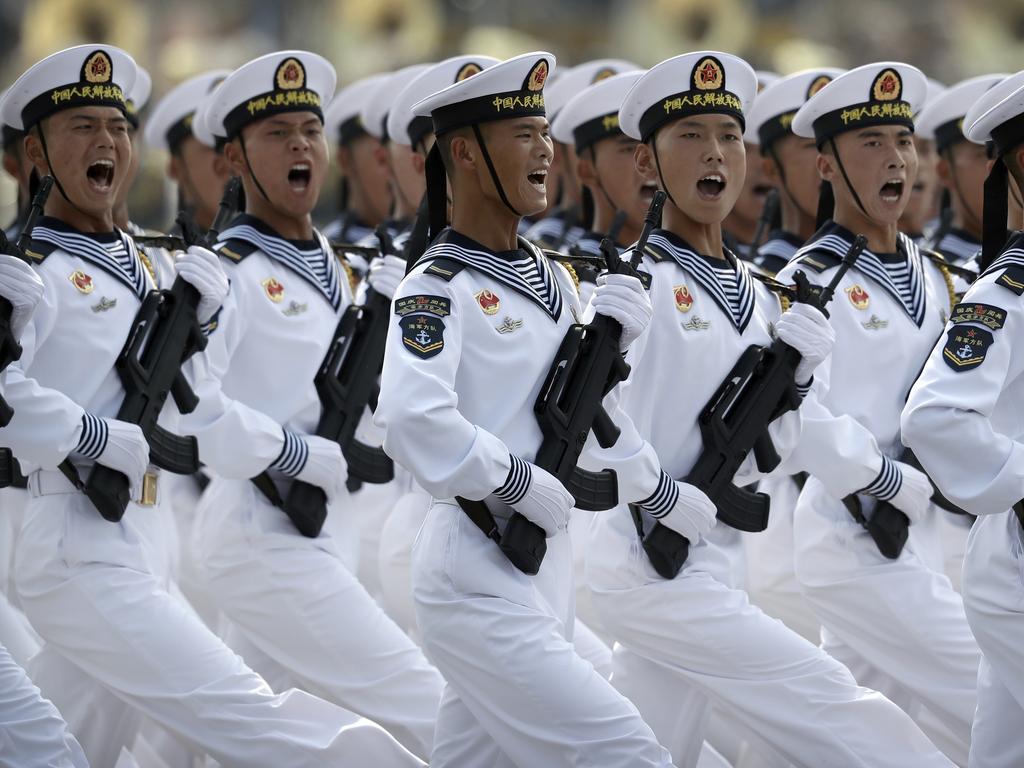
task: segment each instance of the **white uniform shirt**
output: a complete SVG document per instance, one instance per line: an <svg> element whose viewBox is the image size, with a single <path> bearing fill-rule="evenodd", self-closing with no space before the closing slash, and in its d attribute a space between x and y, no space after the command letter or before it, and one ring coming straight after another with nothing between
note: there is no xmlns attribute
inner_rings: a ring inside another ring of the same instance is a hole
<svg viewBox="0 0 1024 768"><path fill-rule="evenodd" d="M450 229L434 243L396 291L375 422L385 431L384 448L390 456L408 469L416 481L435 498L485 499L505 483L511 464L509 453L532 462L542 438L533 407L560 343L580 310L568 272L532 248L497 253ZM623 431L610 455L619 463L619 498L632 501L648 497L656 487L661 473L655 455L617 411L610 414ZM546 294L531 287L511 265L514 261L533 265L535 278L546 286Z"/></svg>
<svg viewBox="0 0 1024 768"><path fill-rule="evenodd" d="M865 249L856 265L844 275L828 308L837 339L831 355L816 370L812 390L801 409L803 416L803 436L791 463L819 478L832 496L840 498L870 486L882 470L881 452L893 459L901 453L900 416L909 390L949 316L950 300L947 283L939 268L919 251L911 239L900 234L898 254L877 256ZM855 235L831 222L816 235L778 276L781 281L790 283L796 270L803 269L814 284L828 285ZM910 305L899 297L892 274L909 282ZM892 272L884 271L883 259L895 265Z"/></svg>
<svg viewBox="0 0 1024 768"><path fill-rule="evenodd" d="M941 491L953 502L975 515L1003 513L1024 496L1024 414L1021 407L1024 396L1024 358L1019 343L1024 326L1024 234L1016 233L1002 254L970 289L953 311L944 333L934 348L903 412L903 424L907 439Z"/></svg>
<svg viewBox="0 0 1024 768"><path fill-rule="evenodd" d="M222 234L217 248L230 280L230 292L210 336L206 355L189 366L191 376L204 384L208 395L194 412L183 420L183 429L198 437L201 460L220 476L238 479L252 478L270 466L281 454L285 442L282 430L299 434L315 432L322 408L312 381L324 358L342 312L352 302L350 286L344 269L320 233L310 242L287 241L253 216L238 216Z"/></svg>

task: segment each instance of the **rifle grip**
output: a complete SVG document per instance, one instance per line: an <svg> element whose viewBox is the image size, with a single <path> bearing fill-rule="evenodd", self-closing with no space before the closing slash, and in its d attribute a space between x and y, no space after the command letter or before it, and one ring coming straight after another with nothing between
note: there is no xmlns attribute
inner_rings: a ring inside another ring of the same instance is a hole
<svg viewBox="0 0 1024 768"><path fill-rule="evenodd" d="M285 512L298 531L304 536L310 538L318 537L326 520L327 512L327 498L324 490L315 485L301 481L293 481L283 506Z"/></svg>
<svg viewBox="0 0 1024 768"><path fill-rule="evenodd" d="M527 575L536 575L539 571L541 564L546 553L546 537L543 529L516 511L510 518L505 530L500 539L499 548L516 568Z"/></svg>
<svg viewBox="0 0 1024 768"><path fill-rule="evenodd" d="M682 569L688 557L690 543L688 539L659 522L655 521L654 525L642 539L642 546L652 566L661 577L667 580L674 579Z"/></svg>
<svg viewBox="0 0 1024 768"><path fill-rule="evenodd" d="M13 417L14 411L4 399L0 395L0 427L4 427L8 425Z"/></svg>
<svg viewBox="0 0 1024 768"><path fill-rule="evenodd" d="M781 458L776 450L767 429L754 441L753 450L758 470L764 474L768 474L777 468L781 462Z"/></svg>
<svg viewBox="0 0 1024 768"><path fill-rule="evenodd" d="M600 446L606 449L614 446L620 435L621 431L608 414L603 407L598 407L592 427L594 433Z"/></svg>
<svg viewBox="0 0 1024 768"><path fill-rule="evenodd" d="M910 522L908 517L889 502L879 501L870 519L866 521L865 527L883 556L894 560L899 557L908 539Z"/></svg>
<svg viewBox="0 0 1024 768"><path fill-rule="evenodd" d="M121 520L130 501L130 487L128 479L125 475L113 469L100 464L94 464L83 491L103 518L108 521L115 523Z"/></svg>
<svg viewBox="0 0 1024 768"><path fill-rule="evenodd" d="M180 413L183 414L189 414L193 412L198 405L199 400L189 384L183 374L179 371L172 383L171 390L171 394Z"/></svg>

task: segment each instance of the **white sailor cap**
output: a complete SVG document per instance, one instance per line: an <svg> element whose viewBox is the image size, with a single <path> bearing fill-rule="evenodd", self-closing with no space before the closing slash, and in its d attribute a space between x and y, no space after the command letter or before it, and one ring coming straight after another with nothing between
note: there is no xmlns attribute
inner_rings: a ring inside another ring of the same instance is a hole
<svg viewBox="0 0 1024 768"><path fill-rule="evenodd" d="M137 67L135 83L126 97L127 120L137 129L140 123L140 115L147 105L151 94L152 80L147 70L138 65Z"/></svg>
<svg viewBox="0 0 1024 768"><path fill-rule="evenodd" d="M644 74L633 86L624 99L619 115L621 131L635 139L648 141L660 126L684 117L705 114L725 114L735 117L743 128L745 113L749 108L757 91L757 80L755 72L746 61L731 54L713 51L699 51L676 56L660 63Z"/></svg>
<svg viewBox="0 0 1024 768"><path fill-rule="evenodd" d="M783 76L773 71L765 70L756 70L755 73L757 79L758 89L758 93L760 93L781 79Z"/></svg>
<svg viewBox="0 0 1024 768"><path fill-rule="evenodd" d="M920 108L916 111L914 116L915 122L915 133L918 132L917 120L921 112L931 104L942 96L947 91L947 86L937 80L926 76L926 95L923 103Z"/></svg>
<svg viewBox="0 0 1024 768"><path fill-rule="evenodd" d="M1024 70L1006 78L991 87L973 103L965 116L963 122L965 137L976 143L993 142L996 158L1024 141Z"/></svg>
<svg viewBox="0 0 1024 768"><path fill-rule="evenodd" d="M623 135L619 125L619 110L627 93L643 74L643 69L611 76L583 89L564 106L552 122L551 134L554 139L564 144L573 144L578 154L603 139Z"/></svg>
<svg viewBox="0 0 1024 768"><path fill-rule="evenodd" d="M389 139L405 145L416 146L433 128L431 118L424 116L416 116L411 107L426 95L432 94L448 86L466 79L498 63L498 59L489 56L473 55L462 55L447 59L429 67L406 84L394 99L387 117L387 132Z"/></svg>
<svg viewBox="0 0 1024 768"><path fill-rule="evenodd" d="M298 50L287 50L268 54L248 62L231 73L211 94L205 112L205 127L216 137L232 139L247 125L270 116L290 112L311 112L323 119L322 107L333 97L336 81L335 68L324 58L314 53Z"/></svg>
<svg viewBox="0 0 1024 768"><path fill-rule="evenodd" d="M389 113L396 98L400 92L411 80L430 68L431 64L421 64L405 67L389 75L376 85L364 104L360 113L364 129L374 137L383 141L389 139L387 121Z"/></svg>
<svg viewBox="0 0 1024 768"><path fill-rule="evenodd" d="M51 55L33 65L9 89L0 108L0 120L15 129L27 130L45 118L59 111L84 106L108 106L118 108L127 115L125 94L130 93L135 83L137 65L128 53L116 47L96 44L87 44L66 49Z"/></svg>
<svg viewBox="0 0 1024 768"><path fill-rule="evenodd" d="M325 131L330 139L341 144L346 144L358 137L367 133L362 122L361 113L367 101L380 83L387 79L390 73L379 73L356 81L341 89L332 99L324 113Z"/></svg>
<svg viewBox="0 0 1024 768"><path fill-rule="evenodd" d="M916 133L923 138L935 141L937 150L941 152L965 138L963 131L965 116L973 104L993 86L1005 79L1008 75L1004 73L977 76L962 81L950 87L935 99L929 101L915 120Z"/></svg>
<svg viewBox="0 0 1024 768"><path fill-rule="evenodd" d="M761 146L762 152L767 152L774 142L790 134L793 120L797 112L808 99L841 74L843 69L823 67L801 71L777 79L758 93L746 117L745 143Z"/></svg>
<svg viewBox="0 0 1024 768"><path fill-rule="evenodd" d="M5 150L23 137L24 131L12 127L5 122L0 125L0 149ZM2 105L8 90L0 91L0 105Z"/></svg>
<svg viewBox="0 0 1024 768"><path fill-rule="evenodd" d="M792 130L796 135L815 139L819 147L838 134L867 127L885 125L902 125L912 130L914 126L913 117L922 107L927 95L927 82L923 73L914 66L898 62L878 62L861 66L843 73L811 97L798 111L792 122Z"/></svg>
<svg viewBox="0 0 1024 768"><path fill-rule="evenodd" d="M544 86L550 72L556 68L555 55L545 52L531 52L500 62L465 80L448 86L413 105L412 109L415 115L432 117L435 135L440 135L457 128L493 121L528 116L545 116Z"/></svg>
<svg viewBox="0 0 1024 768"><path fill-rule="evenodd" d="M561 70L557 79L549 82L545 92L546 112L547 116L552 123L564 106L574 97L587 87L617 74L643 69L636 64L625 60L608 58L589 61Z"/></svg>
<svg viewBox="0 0 1024 768"><path fill-rule="evenodd" d="M229 69L209 71L193 77L177 85L157 102L147 122L144 132L145 141L148 146L172 152L176 150L185 139L193 135L193 126L198 105L205 101L216 86L231 73Z"/></svg>

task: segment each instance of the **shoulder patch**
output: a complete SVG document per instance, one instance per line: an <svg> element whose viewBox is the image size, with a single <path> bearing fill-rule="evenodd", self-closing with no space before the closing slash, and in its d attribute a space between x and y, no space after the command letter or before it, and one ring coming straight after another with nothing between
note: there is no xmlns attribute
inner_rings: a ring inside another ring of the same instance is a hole
<svg viewBox="0 0 1024 768"><path fill-rule="evenodd" d="M798 254L793 260L819 273L831 268L839 266L842 262L842 258L832 252L824 250L815 250L802 254Z"/></svg>
<svg viewBox="0 0 1024 768"><path fill-rule="evenodd" d="M1006 313L1005 309L992 305L979 303L959 303L953 309L949 321L954 324L975 323L981 324L993 331L1001 329L1005 325Z"/></svg>
<svg viewBox="0 0 1024 768"><path fill-rule="evenodd" d="M424 270L424 274L430 274L440 277L446 281L451 281L455 276L466 268L465 264L455 260L441 256L432 259L430 265Z"/></svg>
<svg viewBox="0 0 1024 768"><path fill-rule="evenodd" d="M402 333L403 346L412 354L422 359L428 359L437 355L443 350L444 344L443 336L445 328L444 321L438 317L433 317L428 315L419 314L402 317L399 323Z"/></svg>
<svg viewBox="0 0 1024 768"><path fill-rule="evenodd" d="M1024 294L1024 267L1015 265L1006 268L995 283L1008 289L1018 296Z"/></svg>
<svg viewBox="0 0 1024 768"><path fill-rule="evenodd" d="M943 349L942 358L952 370L958 373L977 368L984 362L988 350L994 341L992 333L982 328L978 328L973 326L961 327L954 326L947 331L947 339Z"/></svg>
<svg viewBox="0 0 1024 768"><path fill-rule="evenodd" d="M216 250L218 254L225 257L234 262L239 262L257 250L256 246L246 241L234 239L225 242Z"/></svg>
<svg viewBox="0 0 1024 768"><path fill-rule="evenodd" d="M644 249L644 259L650 258L655 263L660 263L660 262L672 259L671 255L666 251L660 247L647 242Z"/></svg>
<svg viewBox="0 0 1024 768"><path fill-rule="evenodd" d="M396 299L394 306L394 313L401 317L412 314L428 314L442 318L451 314L451 302L449 298L435 295L418 294Z"/></svg>
<svg viewBox="0 0 1024 768"><path fill-rule="evenodd" d="M58 246L47 241L39 240L32 240L25 251L25 255L35 264L41 263L52 253L56 250L58 250Z"/></svg>

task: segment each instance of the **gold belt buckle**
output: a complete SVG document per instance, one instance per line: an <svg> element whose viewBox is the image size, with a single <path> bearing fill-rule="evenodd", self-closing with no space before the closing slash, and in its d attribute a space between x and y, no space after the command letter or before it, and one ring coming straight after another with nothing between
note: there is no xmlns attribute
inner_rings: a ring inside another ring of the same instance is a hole
<svg viewBox="0 0 1024 768"><path fill-rule="evenodd" d="M143 478L141 498L138 502L139 506L148 507L154 506L157 502L158 497L157 493L158 485L158 474L154 471L147 471Z"/></svg>

